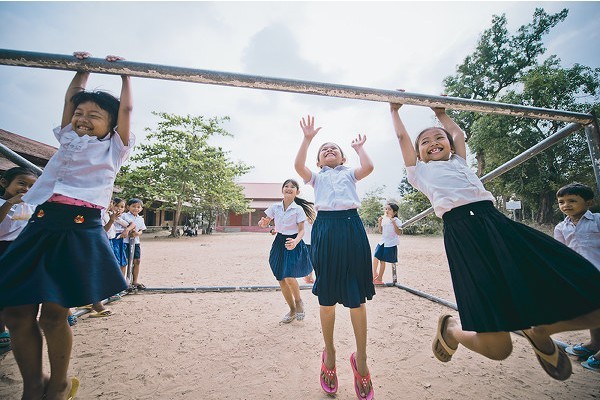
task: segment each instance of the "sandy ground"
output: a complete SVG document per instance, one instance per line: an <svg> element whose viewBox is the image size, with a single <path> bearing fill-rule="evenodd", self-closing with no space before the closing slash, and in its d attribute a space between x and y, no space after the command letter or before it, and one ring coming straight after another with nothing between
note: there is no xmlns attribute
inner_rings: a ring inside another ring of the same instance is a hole
<svg viewBox="0 0 600 400"><path fill-rule="evenodd" d="M279 321L288 310L279 291L242 292L142 293L129 295L109 306L116 313L110 317L93 319L83 315L74 329L74 346L69 373L80 378L81 386L77 399L326 399L318 380L322 342L316 297L308 290L302 290L308 317L303 321L280 326ZM452 309L394 287L377 288L377 294L368 304L368 356L377 399L600 399L600 374L583 369L574 360L572 377L566 382L555 381L544 373L524 338L513 335L514 353L504 362L491 361L462 347L448 364L437 362L430 349L438 316ZM222 233L181 239L154 238L149 233L142 239L142 272L139 280L151 287L277 285L266 262L272 236L260 233ZM454 302L453 293L441 237L401 237L398 272L400 283ZM355 399L348 357L355 348L348 311L338 305L336 325L337 367L340 386L337 399ZM18 399L21 391L21 379L11 351L0 356L0 399ZM587 331L557 335L556 339L569 343L578 343L586 339ZM380 235L370 235L373 248ZM385 281L391 281L391 271L388 267ZM43 363L48 371L47 355Z"/></svg>

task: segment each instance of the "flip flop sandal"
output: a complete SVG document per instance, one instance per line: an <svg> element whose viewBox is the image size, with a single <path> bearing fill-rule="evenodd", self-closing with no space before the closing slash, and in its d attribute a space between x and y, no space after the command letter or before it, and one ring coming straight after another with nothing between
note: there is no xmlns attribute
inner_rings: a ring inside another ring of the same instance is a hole
<svg viewBox="0 0 600 400"><path fill-rule="evenodd" d="M135 285L134 285L137 290L145 290L146 288L147 287L143 284L139 283Z"/></svg>
<svg viewBox="0 0 600 400"><path fill-rule="evenodd" d="M586 360L592 355L596 353L596 352L587 348L581 343L582 344L572 345L565 348L566 353L577 357Z"/></svg>
<svg viewBox="0 0 600 400"><path fill-rule="evenodd" d="M335 367L332 369L328 369L325 365L326 352L324 348L322 355L322 359L320 379L320 383L323 390L328 394L336 394L338 387L338 383L336 371ZM334 382L334 388L330 387L324 379L323 374L329 379L329 382Z"/></svg>
<svg viewBox="0 0 600 400"><path fill-rule="evenodd" d="M295 320L296 318L296 314L291 315L290 313L289 313L285 315L280 322L284 324L288 324Z"/></svg>
<svg viewBox="0 0 600 400"><path fill-rule="evenodd" d="M109 316L113 315L113 312L111 310L107 309L106 309L99 312L96 312L88 316L91 318L109 317Z"/></svg>
<svg viewBox="0 0 600 400"><path fill-rule="evenodd" d="M4 332L0 333L0 340L4 340L2 341L0 341L0 348L9 347L11 343L10 338L10 334L9 332L5 330Z"/></svg>
<svg viewBox="0 0 600 400"><path fill-rule="evenodd" d="M585 368L596 372L600 372L600 359L596 359L594 356L590 356L587 360L581 363L581 365Z"/></svg>
<svg viewBox="0 0 600 400"><path fill-rule="evenodd" d="M372 400L374 396L374 390L373 385L371 381L370 372L365 376L360 375L357 369L356 362L355 353L352 353L350 357L350 361L354 376L354 384L356 395L359 400ZM361 395L361 387L363 392L366 392L366 388L369 386L369 382L371 387L369 392L364 396Z"/></svg>
<svg viewBox="0 0 600 400"><path fill-rule="evenodd" d="M453 349L447 344L443 337L443 332L446 326L446 322L452 315L447 314L439 317L436 335L432 344L432 348L434 355L439 361L444 362L449 362L455 352L456 352L457 348Z"/></svg>
<svg viewBox="0 0 600 400"><path fill-rule="evenodd" d="M532 339L523 331L521 331L523 335L530 343L541 366L548 375L557 380L565 380L569 378L572 373L572 367L571 362L565 351L561 348L557 346L556 342L552 341L554 346L554 351L550 354L545 354L538 349Z"/></svg>
<svg viewBox="0 0 600 400"><path fill-rule="evenodd" d="M71 379L71 388L67 396L67 400L73 400L75 397L80 385L79 379L74 377L72 378Z"/></svg>

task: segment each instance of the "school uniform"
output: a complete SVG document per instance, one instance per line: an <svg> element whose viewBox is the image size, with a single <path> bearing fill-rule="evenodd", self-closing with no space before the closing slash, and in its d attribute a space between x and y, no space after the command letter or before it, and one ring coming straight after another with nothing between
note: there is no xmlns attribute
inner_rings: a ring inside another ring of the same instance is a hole
<svg viewBox="0 0 600 400"><path fill-rule="evenodd" d="M297 278L307 276L312 270L312 265L308 249L303 240L300 240L294 249L289 250L285 247L285 243L288 238L296 239L298 232L298 223L304 223L307 219L304 211L301 206L293 202L284 210L283 201L273 204L265 210L265 214L275 221L275 228L277 234L272 244L269 257L269 263L274 276L279 282L285 278Z"/></svg>
<svg viewBox="0 0 600 400"><path fill-rule="evenodd" d="M600 271L600 213L593 213L589 210L587 210L576 225L572 221L568 216L555 227L554 232L554 238L577 252L594 264Z"/></svg>
<svg viewBox="0 0 600 400"><path fill-rule="evenodd" d="M311 179L307 183L313 186L315 194L315 209L318 215L312 227L311 254L316 277L312 292L318 296L319 304L325 306L332 306L338 303L350 308L356 308L372 298L375 293L372 274L370 245L362 222L357 212L360 202L356 188L357 180L353 170L341 165L334 168L325 166L317 173L312 172Z"/></svg>
<svg viewBox="0 0 600 400"><path fill-rule="evenodd" d="M134 230L137 232L142 231L147 229L143 217L140 215L135 216L130 212L122 214L121 219L128 225L133 222L135 226ZM127 259L129 259L130 251L130 246L134 244L134 259L141 259L141 252L140 237L136 236L132 242L130 237L123 238L123 242L125 247L125 251Z"/></svg>
<svg viewBox="0 0 600 400"><path fill-rule="evenodd" d="M70 125L54 129L54 133L60 144L58 151L49 161L43 173L28 192L23 197L23 201L32 204L39 204L24 229L0 259L0 306L14 306L52 302L67 308L97 302L127 288L111 249L101 221L101 209L109 204L115 177L122 163L127 159L134 140L132 135L129 144L124 144L116 131L101 140L87 135L80 138ZM57 195L74 200L70 204L46 201ZM81 202L89 206L78 206L75 202Z"/></svg>
<svg viewBox="0 0 600 400"><path fill-rule="evenodd" d="M600 308L600 272L585 258L549 236L525 225L511 220L495 208L492 194L485 190L481 182L468 166L465 160L457 155L452 155L449 161L417 162L416 166L407 167L407 179L414 187L426 194L432 203L436 215L442 218L444 223L444 242L462 327L466 331L485 332L512 331L571 319Z"/></svg>
<svg viewBox="0 0 600 400"><path fill-rule="evenodd" d="M117 217L113 222L108 231L106 231L110 246L113 252L118 264L122 267L127 265L127 258L123 238L119 236L124 230L128 224L119 217ZM106 208L102 214L103 227L109 222L110 216L106 212Z"/></svg>
<svg viewBox="0 0 600 400"><path fill-rule="evenodd" d="M1 256L11 243L15 240L26 225L29 218L33 213L35 207L29 204L23 202L12 206L4 219L0 223L0 254ZM5 204L6 200L0 198L0 206Z"/></svg>
<svg viewBox="0 0 600 400"><path fill-rule="evenodd" d="M382 224L382 239L377 245L374 253L374 257L381 261L392 263L397 263L397 247L399 243L399 237L395 230L394 225L400 227L402 223L397 217L391 219L384 217Z"/></svg>

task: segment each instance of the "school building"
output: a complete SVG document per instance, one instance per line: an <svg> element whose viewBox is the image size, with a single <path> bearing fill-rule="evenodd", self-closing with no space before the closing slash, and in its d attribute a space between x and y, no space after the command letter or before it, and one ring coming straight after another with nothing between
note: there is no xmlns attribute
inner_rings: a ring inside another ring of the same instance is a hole
<svg viewBox="0 0 600 400"><path fill-rule="evenodd" d="M243 191L245 199L250 200L249 212L242 214L237 214L230 212L225 216L218 216L216 223L216 230L219 232L263 232L264 228L257 227L258 222L261 217L265 216L264 212L270 205L283 199L281 183L238 183L243 187Z"/></svg>

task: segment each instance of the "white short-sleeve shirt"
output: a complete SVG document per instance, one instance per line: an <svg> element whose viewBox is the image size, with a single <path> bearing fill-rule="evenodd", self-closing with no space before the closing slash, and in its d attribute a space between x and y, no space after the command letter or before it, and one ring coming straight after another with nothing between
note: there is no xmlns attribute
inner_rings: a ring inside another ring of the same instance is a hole
<svg viewBox="0 0 600 400"><path fill-rule="evenodd" d="M0 241L14 241L27 224L29 217L33 214L35 207L29 204L23 202L12 206L7 215L0 223ZM0 198L0 207L7 201Z"/></svg>
<svg viewBox="0 0 600 400"><path fill-rule="evenodd" d="M135 216L130 212L122 214L121 219L129 225L131 222L135 223L135 228L133 229L137 232L147 229L143 217L139 215ZM134 244L140 244L140 237L136 236L134 239ZM129 243L131 238L127 237L122 239L124 243Z"/></svg>
<svg viewBox="0 0 600 400"><path fill-rule="evenodd" d="M63 128L57 127L53 131L60 144L58 151L52 156L41 175L30 189L23 197L23 201L35 205L43 203L54 194L59 194L91 203L106 208L109 204L112 194L115 177L121 166L127 160L135 139L131 133L129 144L124 145L118 133L114 132L101 139L85 135L80 137L72 128L70 123Z"/></svg>
<svg viewBox="0 0 600 400"><path fill-rule="evenodd" d="M588 209L575 226L569 216L559 223L558 223L554 230L554 238L577 252L588 260L600 270L600 213L592 213Z"/></svg>
<svg viewBox="0 0 600 400"><path fill-rule="evenodd" d="M426 195L432 204L436 215L441 218L445 212L463 205L486 200L494 201L493 195L485 189L482 183L463 158L453 153L448 161L431 161L426 163L418 160L415 166L406 167L408 182L417 189Z"/></svg>
<svg viewBox="0 0 600 400"><path fill-rule="evenodd" d="M391 219L386 217L382 221L382 237L379 243L385 247L391 247L399 245L399 237L394 228L395 224L399 229L402 223L397 216Z"/></svg>
<svg viewBox="0 0 600 400"><path fill-rule="evenodd" d="M315 196L314 207L316 211L336 211L360 208L361 203L356 188L356 183L355 170L341 165L334 168L324 166L318 173L312 172L310 181L304 182L314 187Z"/></svg>
<svg viewBox="0 0 600 400"><path fill-rule="evenodd" d="M265 214L270 218L275 220L275 230L279 233L286 235L290 235L298 233L298 224L304 222L307 218L305 213L301 206L300 206L294 202L291 203L285 211L282 200L281 202L275 203L270 206L265 210Z"/></svg>

